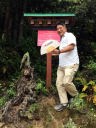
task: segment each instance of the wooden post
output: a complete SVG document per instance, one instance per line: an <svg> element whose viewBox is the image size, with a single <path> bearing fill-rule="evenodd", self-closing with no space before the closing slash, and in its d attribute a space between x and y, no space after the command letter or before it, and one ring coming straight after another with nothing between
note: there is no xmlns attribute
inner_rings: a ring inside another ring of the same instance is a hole
<svg viewBox="0 0 96 128"><path fill-rule="evenodd" d="M47 62L46 71L47 69L46 74L46 86L48 89L51 85L52 75L52 55L53 54L49 53L47 55Z"/></svg>

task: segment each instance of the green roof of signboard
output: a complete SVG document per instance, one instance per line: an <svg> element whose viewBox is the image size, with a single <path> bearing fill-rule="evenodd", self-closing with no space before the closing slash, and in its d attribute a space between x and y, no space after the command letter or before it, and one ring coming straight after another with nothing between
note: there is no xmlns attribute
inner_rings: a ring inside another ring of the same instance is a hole
<svg viewBox="0 0 96 128"><path fill-rule="evenodd" d="M25 16L29 17L27 16L40 17L72 17L76 15L72 13L24 13L24 17Z"/></svg>

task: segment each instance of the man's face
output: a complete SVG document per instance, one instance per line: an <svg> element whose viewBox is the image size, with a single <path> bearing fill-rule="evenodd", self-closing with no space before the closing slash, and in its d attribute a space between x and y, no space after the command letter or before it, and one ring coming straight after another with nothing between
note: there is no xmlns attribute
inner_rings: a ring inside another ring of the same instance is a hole
<svg viewBox="0 0 96 128"><path fill-rule="evenodd" d="M66 26L61 25L57 25L57 30L58 34L62 37L66 31L67 31Z"/></svg>

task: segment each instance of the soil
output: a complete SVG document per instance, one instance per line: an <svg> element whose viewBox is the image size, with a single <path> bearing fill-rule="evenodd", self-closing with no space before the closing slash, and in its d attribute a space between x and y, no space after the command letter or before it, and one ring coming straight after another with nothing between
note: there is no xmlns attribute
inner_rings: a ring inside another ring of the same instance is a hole
<svg viewBox="0 0 96 128"><path fill-rule="evenodd" d="M88 111L85 113L81 113L78 111L73 109L65 108L63 111L59 112L55 111L54 109L54 105L57 103L56 98L57 97L51 96L42 96L38 101L37 103L36 103L38 107L33 110L35 111L31 110L31 113L28 113L28 118L24 117L26 118L21 118L20 121L12 123L10 123L0 122L0 128L95 128L96 126L96 117L95 113L94 113L90 115L89 111ZM71 127L67 127L69 126L67 125L70 119L71 119ZM74 125L76 126L73 126Z"/></svg>

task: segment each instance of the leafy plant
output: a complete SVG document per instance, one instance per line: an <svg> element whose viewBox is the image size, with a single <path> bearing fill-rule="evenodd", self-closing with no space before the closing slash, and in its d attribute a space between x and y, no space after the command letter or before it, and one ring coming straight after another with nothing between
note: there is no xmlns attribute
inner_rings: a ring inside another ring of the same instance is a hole
<svg viewBox="0 0 96 128"><path fill-rule="evenodd" d="M31 105L28 110L31 114L32 113L36 112L39 108L38 104L35 103Z"/></svg>
<svg viewBox="0 0 96 128"><path fill-rule="evenodd" d="M87 64L87 68L93 70L95 73L96 69L96 62L95 62L92 60L90 60L88 66Z"/></svg>
<svg viewBox="0 0 96 128"><path fill-rule="evenodd" d="M16 94L15 86L14 85L15 83L14 82L10 82L9 88L7 90L7 95L9 99L14 97Z"/></svg>
<svg viewBox="0 0 96 128"><path fill-rule="evenodd" d="M81 77L76 77L74 80L74 82L78 91L81 92L82 92L82 90L83 86L87 84L87 83L86 79L80 76Z"/></svg>
<svg viewBox="0 0 96 128"><path fill-rule="evenodd" d="M82 84L83 85L87 83L86 79L82 77L79 77L75 78L75 84L77 81L77 84Z"/></svg>
<svg viewBox="0 0 96 128"><path fill-rule="evenodd" d="M65 126L63 127L66 128L77 128L76 124L73 122L72 118L69 118L69 120Z"/></svg>
<svg viewBox="0 0 96 128"><path fill-rule="evenodd" d="M0 78L8 78L13 75L16 71L20 71L19 70L20 56L18 52L12 47L14 46L11 47L8 43L7 41L0 40ZM12 44L12 42L9 43Z"/></svg>
<svg viewBox="0 0 96 128"><path fill-rule="evenodd" d="M81 96L81 94L78 95L73 99L71 105L70 103L70 108L75 109L79 111L82 111L86 106L86 104L84 100Z"/></svg>
<svg viewBox="0 0 96 128"><path fill-rule="evenodd" d="M95 82L91 80L92 81L90 81L86 84L84 86L82 90L82 92L86 94L86 98L88 102L90 102L94 103L95 106L96 104L96 82Z"/></svg>
<svg viewBox="0 0 96 128"><path fill-rule="evenodd" d="M37 94L41 93L45 95L48 95L48 91L45 86L45 82L39 79L38 79L36 87L36 90Z"/></svg>
<svg viewBox="0 0 96 128"><path fill-rule="evenodd" d="M6 98L5 97L1 97L0 100L0 108L4 106L6 102Z"/></svg>
<svg viewBox="0 0 96 128"><path fill-rule="evenodd" d="M77 77L76 79L75 77L74 83L75 83L78 90L79 90L79 94L80 100L78 98L76 102L79 103L79 101L83 103L83 99L86 99L87 102L92 103L95 105L96 105L96 81L95 80L91 80L88 82L85 78L81 77Z"/></svg>
<svg viewBox="0 0 96 128"><path fill-rule="evenodd" d="M7 90L8 97L10 98L14 97L16 93L15 92L13 88L11 88Z"/></svg>

